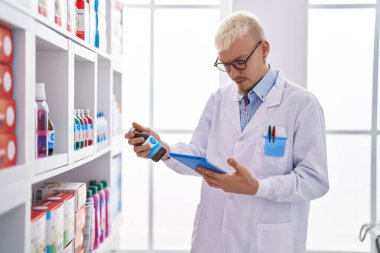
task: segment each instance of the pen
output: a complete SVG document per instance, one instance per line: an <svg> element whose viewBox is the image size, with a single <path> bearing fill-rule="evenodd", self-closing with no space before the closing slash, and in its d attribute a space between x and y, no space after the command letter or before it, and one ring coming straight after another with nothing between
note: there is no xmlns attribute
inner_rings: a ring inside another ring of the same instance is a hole
<svg viewBox="0 0 380 253"><path fill-rule="evenodd" d="M276 130L275 126L273 126L272 136L273 142L274 144L275 140L275 138L276 132L275 134Z"/></svg>
<svg viewBox="0 0 380 253"><path fill-rule="evenodd" d="M272 136L271 131L271 127L269 124L268 129L268 137L269 143L271 140L271 134Z"/></svg>

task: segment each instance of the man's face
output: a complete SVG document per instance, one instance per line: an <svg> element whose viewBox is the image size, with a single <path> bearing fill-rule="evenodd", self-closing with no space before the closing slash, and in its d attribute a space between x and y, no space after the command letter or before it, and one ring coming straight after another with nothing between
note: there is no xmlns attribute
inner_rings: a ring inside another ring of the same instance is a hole
<svg viewBox="0 0 380 253"><path fill-rule="evenodd" d="M265 74L267 70L267 65L264 59L267 56L263 48L269 48L268 42L264 41L258 45L259 41L254 39L252 35L246 35L241 39L234 41L231 46L227 49L219 52L219 61L225 63L232 63L237 60L246 60L249 55L255 48L257 46L256 50L253 53L246 64L247 68L243 70L237 70L234 66L230 66L229 71L226 71L230 77L237 85L240 91L244 93L248 93L260 80Z"/></svg>

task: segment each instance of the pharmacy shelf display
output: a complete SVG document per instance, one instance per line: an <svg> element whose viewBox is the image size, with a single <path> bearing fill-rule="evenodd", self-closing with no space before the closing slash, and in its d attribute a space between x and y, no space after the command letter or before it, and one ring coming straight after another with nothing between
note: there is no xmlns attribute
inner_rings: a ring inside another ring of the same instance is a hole
<svg viewBox="0 0 380 253"><path fill-rule="evenodd" d="M122 116L123 87L122 44L122 35L118 34L122 29L122 7L118 1L113 0L99 1L106 5L100 7L88 6L82 8L88 8L96 16L87 15L88 25L78 29L76 33L68 30L69 20L51 18L51 7L46 7L46 16L42 15L37 1L21 0L0 0L0 119L7 123L5 128L0 127L0 252L33 252L34 242L39 239L34 231L35 221L39 219L39 214L31 211L36 193L41 184L48 182L73 182L86 183L87 189L90 180L105 181L110 190L109 213L110 234L95 252L103 252L117 236L117 227L121 222L121 176L123 164L124 136L125 127ZM46 130L54 133L54 146L46 146L47 155L38 156L37 147L41 140L39 134L45 134L45 130L37 131L40 118L37 119L35 100L40 91L36 91L36 83L43 83L49 118L51 123ZM65 252L81 252L83 245L84 230L78 230L67 243ZM5 59L1 52L9 52L9 44L12 51L12 59ZM83 136L82 142L77 138L75 130L78 125ZM71 8L65 4L76 1L61 1L67 8L65 14ZM61 205L51 204L52 212ZM10 32L11 36L5 39L4 31ZM96 27L89 28L97 17ZM52 245L48 247L62 247L66 245ZM86 33L80 33L79 29L85 29ZM92 33L97 36L88 38ZM70 15L79 15L75 11ZM30 219L34 214L33 223ZM64 197L70 199L69 195Z"/></svg>

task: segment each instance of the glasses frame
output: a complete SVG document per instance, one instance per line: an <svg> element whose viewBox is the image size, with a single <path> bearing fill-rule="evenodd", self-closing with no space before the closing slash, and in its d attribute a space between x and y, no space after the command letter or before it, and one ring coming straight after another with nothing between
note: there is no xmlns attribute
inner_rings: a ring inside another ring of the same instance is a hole
<svg viewBox="0 0 380 253"><path fill-rule="evenodd" d="M213 66L224 72L228 72L231 70L231 66L232 66L237 70L245 70L247 67L247 63L250 59L253 54L258 47L258 46L264 41L260 40L255 47L247 57L245 60L235 60L231 63L228 63L218 62L219 58L218 56ZM243 68L239 67L236 66L237 62L240 65L244 65L244 67Z"/></svg>

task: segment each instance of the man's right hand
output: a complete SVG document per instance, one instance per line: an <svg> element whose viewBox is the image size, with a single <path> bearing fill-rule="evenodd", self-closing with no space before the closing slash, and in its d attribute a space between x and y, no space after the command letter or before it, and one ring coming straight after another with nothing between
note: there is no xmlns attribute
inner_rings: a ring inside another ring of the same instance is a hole
<svg viewBox="0 0 380 253"><path fill-rule="evenodd" d="M124 138L128 139L128 143L133 146L134 146L134 151L138 157L147 158L150 151L150 145L148 144L144 145L140 145L145 141L143 137L135 137L135 133L126 133ZM158 142L160 142L163 147L167 150L166 154L162 157L162 161L168 159L169 149L169 145L162 141L160 137L156 132L149 128L144 127L141 125L133 121L132 126L135 128L140 132L145 132L149 134L155 138Z"/></svg>

